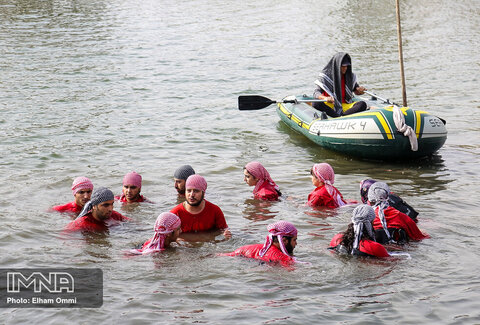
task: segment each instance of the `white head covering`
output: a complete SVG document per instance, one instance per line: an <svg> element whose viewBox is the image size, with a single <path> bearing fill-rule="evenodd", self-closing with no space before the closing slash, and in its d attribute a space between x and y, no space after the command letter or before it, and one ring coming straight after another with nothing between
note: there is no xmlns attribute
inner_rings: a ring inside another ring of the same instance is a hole
<svg viewBox="0 0 480 325"><path fill-rule="evenodd" d="M387 236L388 241L391 241L391 236L388 230L388 226L385 217L384 210L389 207L388 197L389 197L390 190L387 184L383 182L376 182L371 185L368 191L368 201L373 204L373 207L378 211L378 215L381 222L383 228Z"/></svg>
<svg viewBox="0 0 480 325"><path fill-rule="evenodd" d="M374 210L371 206L365 205L358 205L353 211L351 220L354 226L354 231L355 235L352 252L353 255L353 249L358 249L360 241L363 235L363 231L367 231L368 235L375 240L375 235L374 235L372 223L376 216Z"/></svg>

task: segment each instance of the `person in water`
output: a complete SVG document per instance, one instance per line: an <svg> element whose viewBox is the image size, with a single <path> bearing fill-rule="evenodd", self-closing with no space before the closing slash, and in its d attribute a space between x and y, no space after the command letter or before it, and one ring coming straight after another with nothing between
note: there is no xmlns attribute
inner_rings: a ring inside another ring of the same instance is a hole
<svg viewBox="0 0 480 325"><path fill-rule="evenodd" d="M168 212L164 212L158 216L154 226L154 235L144 243L140 249L134 249L129 252L136 254L143 255L161 251L169 247L171 243L176 242L178 237L181 232L181 222L180 218L176 215L172 213Z"/></svg>
<svg viewBox="0 0 480 325"><path fill-rule="evenodd" d="M292 223L285 221L279 221L268 225L267 229L269 233L267 236L264 244L256 244L243 246L232 252L220 254L222 256L239 256L256 259L268 262L280 263L285 266L291 265L295 263L295 259L293 256L293 252L297 244L297 230Z"/></svg>
<svg viewBox="0 0 480 325"><path fill-rule="evenodd" d="M365 101L352 102L354 95L363 95L366 89L358 84L356 76L352 71L352 67L350 55L343 52L339 52L334 55L320 73L318 78L315 82L317 88L314 90L313 97L317 99L322 99L327 102L317 102L313 103L313 107L323 112L332 117L338 117L344 115L348 115L367 110L367 105Z"/></svg>
<svg viewBox="0 0 480 325"><path fill-rule="evenodd" d="M174 186L177 191L179 196L184 197L185 197L185 183L189 176L193 175L195 174L195 170L189 165L182 165L175 170L174 175Z"/></svg>
<svg viewBox="0 0 480 325"><path fill-rule="evenodd" d="M71 189L74 197L74 201L66 204L52 207L52 211L53 210L64 213L69 213L76 216L80 213L85 205L91 198L92 193L94 186L90 179L86 177L76 177L73 182Z"/></svg>
<svg viewBox="0 0 480 325"><path fill-rule="evenodd" d="M195 174L188 177L185 184L186 192L186 201L179 204L170 211L172 213L180 217L182 226L181 229L183 233L201 232L223 230L223 233L226 238L230 238L231 234L222 211L218 206L204 199L205 194L207 187L207 183L204 177L197 174Z"/></svg>
<svg viewBox="0 0 480 325"><path fill-rule="evenodd" d="M383 244L394 242L401 244L411 240L418 241L429 237L430 236L421 232L414 221L405 214L390 206L388 199L390 190L386 183L377 181L371 185L368 191L368 204L372 206L375 209L376 217L373 223L376 241Z"/></svg>
<svg viewBox="0 0 480 325"><path fill-rule="evenodd" d="M390 192L388 198L388 202L390 206L409 216L413 220L418 223L417 217L419 213L412 207L400 197L392 192ZM366 204L368 200L368 191L371 185L376 182L376 180L370 179L366 179L360 182L360 191L361 201Z"/></svg>
<svg viewBox="0 0 480 325"><path fill-rule="evenodd" d="M65 231L68 232L84 231L91 232L103 232L108 230L112 226L120 224L122 222L130 220L130 219L113 210L114 199L114 195L112 191L104 187L100 187L94 191L89 202L84 207L76 219L72 221L66 226Z"/></svg>
<svg viewBox="0 0 480 325"><path fill-rule="evenodd" d="M351 222L345 232L335 235L331 240L329 249L333 249L337 252L343 254L348 254L356 256L383 257L387 257L390 256L386 249L380 244L375 241L375 235L372 223L376 217L375 212L371 206L363 204L358 206L353 210Z"/></svg>
<svg viewBox="0 0 480 325"><path fill-rule="evenodd" d="M279 190L279 188L270 176L268 172L261 163L254 161L249 163L243 168L244 174L244 181L250 186L254 186L253 193L255 199L264 200L268 200L272 201L277 200L281 193Z"/></svg>
<svg viewBox="0 0 480 325"><path fill-rule="evenodd" d="M142 184L142 176L136 172L132 171L133 172L128 173L124 176L123 181L122 196L115 196L115 200L117 200L125 204L141 202L147 202L152 203L141 194L140 195Z"/></svg>
<svg viewBox="0 0 480 325"><path fill-rule="evenodd" d="M308 205L314 207L321 207L336 208L347 204L342 195L333 185L335 176L333 168L327 163L314 164L310 171L312 183L316 188L308 195Z"/></svg>

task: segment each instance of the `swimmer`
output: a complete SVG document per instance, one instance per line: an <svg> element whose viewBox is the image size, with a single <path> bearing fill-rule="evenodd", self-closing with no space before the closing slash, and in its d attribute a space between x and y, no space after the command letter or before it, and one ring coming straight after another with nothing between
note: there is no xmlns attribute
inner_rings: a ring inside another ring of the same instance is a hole
<svg viewBox="0 0 480 325"><path fill-rule="evenodd" d="M143 202L153 203L147 199L142 195L140 194L142 185L142 176L136 172L132 171L133 172L128 173L124 176L123 181L122 196L115 196L115 200L117 200L125 204Z"/></svg>
<svg viewBox="0 0 480 325"><path fill-rule="evenodd" d="M130 219L113 210L114 198L112 191L104 187L100 187L93 192L91 199L84 207L83 209L76 219L72 221L66 226L65 231L68 232L84 231L91 232L100 232L107 231L110 226L116 225L121 222L130 220Z"/></svg>
<svg viewBox="0 0 480 325"><path fill-rule="evenodd" d="M140 249L135 249L130 251L131 253L136 254L143 254L143 255L161 251L169 247L171 243L176 242L178 237L181 232L181 222L180 218L176 215L172 213L168 212L164 212L158 216L154 226L154 233L153 237L148 240L144 243Z"/></svg>
<svg viewBox="0 0 480 325"><path fill-rule="evenodd" d="M353 211L351 221L352 221L345 232L335 235L331 241L329 249L333 249L339 253L357 256L382 257L386 257L390 256L386 249L380 244L375 241L375 235L372 224L376 216L372 207L367 205L358 205Z"/></svg>
<svg viewBox="0 0 480 325"><path fill-rule="evenodd" d="M219 254L222 256L239 256L256 259L268 262L280 263L285 266L294 264L296 260L292 255L297 243L297 230L292 223L285 221L279 221L268 225L267 229L269 233L264 244L256 244L243 246L230 253Z"/></svg>
<svg viewBox="0 0 480 325"><path fill-rule="evenodd" d="M179 204L170 211L174 214L180 217L182 226L181 227L182 233L191 233L211 231L223 231L223 234L227 239L231 237L231 233L228 228L223 212L218 206L204 199L207 183L204 177L197 174L195 174L188 177L185 184L186 192L186 201Z"/></svg>
<svg viewBox="0 0 480 325"><path fill-rule="evenodd" d="M278 200L278 197L282 195L279 188L270 176L268 172L261 163L254 161L247 164L244 168L244 181L250 186L254 186L253 193L255 199L264 200L269 200L271 201Z"/></svg>
<svg viewBox="0 0 480 325"><path fill-rule="evenodd" d="M195 170L189 165L183 165L176 169L174 173L174 186L177 191L179 196L181 197L185 197L185 183L188 177L195 174Z"/></svg>
<svg viewBox="0 0 480 325"><path fill-rule="evenodd" d="M333 185L335 176L333 168L327 163L314 164L310 172L312 183L316 188L308 196L308 200L307 205L314 207L319 207L336 208L347 204L342 195Z"/></svg>
<svg viewBox="0 0 480 325"><path fill-rule="evenodd" d="M368 204L374 207L376 215L373 225L375 232L376 241L383 244L394 242L401 244L411 240L417 241L431 237L427 234L423 234L412 219L405 214L390 206L388 200L390 190L387 184L382 182L376 182L371 185L368 191Z"/></svg>
<svg viewBox="0 0 480 325"><path fill-rule="evenodd" d="M393 207L401 212L406 214L416 222L418 222L417 217L419 213L412 207L407 203L400 197L392 192L389 193L388 201L390 206ZM360 182L360 193L362 202L366 204L368 200L368 191L371 185L376 182L376 180L370 179L366 179Z"/></svg>
<svg viewBox="0 0 480 325"><path fill-rule="evenodd" d="M85 205L90 199L92 194L93 188L93 184L89 178L85 177L78 177L73 181L71 189L75 200L64 205L60 205L52 207L52 211L53 210L64 213L68 213L72 214L76 216L80 213Z"/></svg>

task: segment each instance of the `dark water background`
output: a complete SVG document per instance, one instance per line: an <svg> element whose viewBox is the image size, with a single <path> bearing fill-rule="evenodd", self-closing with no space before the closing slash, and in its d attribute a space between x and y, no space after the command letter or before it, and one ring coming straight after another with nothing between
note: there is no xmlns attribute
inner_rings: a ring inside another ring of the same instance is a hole
<svg viewBox="0 0 480 325"><path fill-rule="evenodd" d="M480 5L479 1L401 1L404 57L409 106L424 109L447 120L448 139L444 147L428 160L399 163L359 161L317 147L281 123L273 108L249 112L238 112L236 101L239 94L260 94L277 100L292 94L312 93L317 73L337 50L349 52L361 84L384 97L401 101L394 1L186 1L0 1L0 174L3 178L0 190L0 260L2 267L100 267L104 273L104 305L98 309L2 309L1 323L138 323L163 322L223 324L388 323L416 324L421 323L480 324L479 299L479 166L480 144L478 111ZM316 211L302 205L312 188L309 167L324 160L336 169L336 185L346 198L359 200L358 182L365 178L382 179L420 212L419 226L433 238L405 247L411 257L390 261L365 261L335 257L325 250L332 236L345 229L354 207ZM187 162L208 180L207 198L222 208L233 233L231 241L178 247L156 257L124 258L123 251L150 237L156 216L177 204L172 177L175 168ZM76 176L86 175L98 186L106 186L120 194L123 174L135 169L144 178L142 193L157 204L116 209L135 221L112 230L110 235L65 240L58 235L70 219L46 211L50 206L71 201L70 183ZM214 256L242 245L263 242L268 223L282 219L291 221L300 229L296 257L312 263L291 271L247 260ZM269 204L252 201L251 189L243 183L242 168L250 160L261 160L289 199Z"/></svg>

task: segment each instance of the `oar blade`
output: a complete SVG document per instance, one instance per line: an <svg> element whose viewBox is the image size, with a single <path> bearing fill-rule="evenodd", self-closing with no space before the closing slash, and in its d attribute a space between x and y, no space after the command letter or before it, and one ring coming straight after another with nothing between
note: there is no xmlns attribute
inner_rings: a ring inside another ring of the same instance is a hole
<svg viewBox="0 0 480 325"><path fill-rule="evenodd" d="M256 95L243 95L238 97L238 106L239 110L258 110L266 107L272 104L276 103L276 101L267 98L262 96Z"/></svg>

